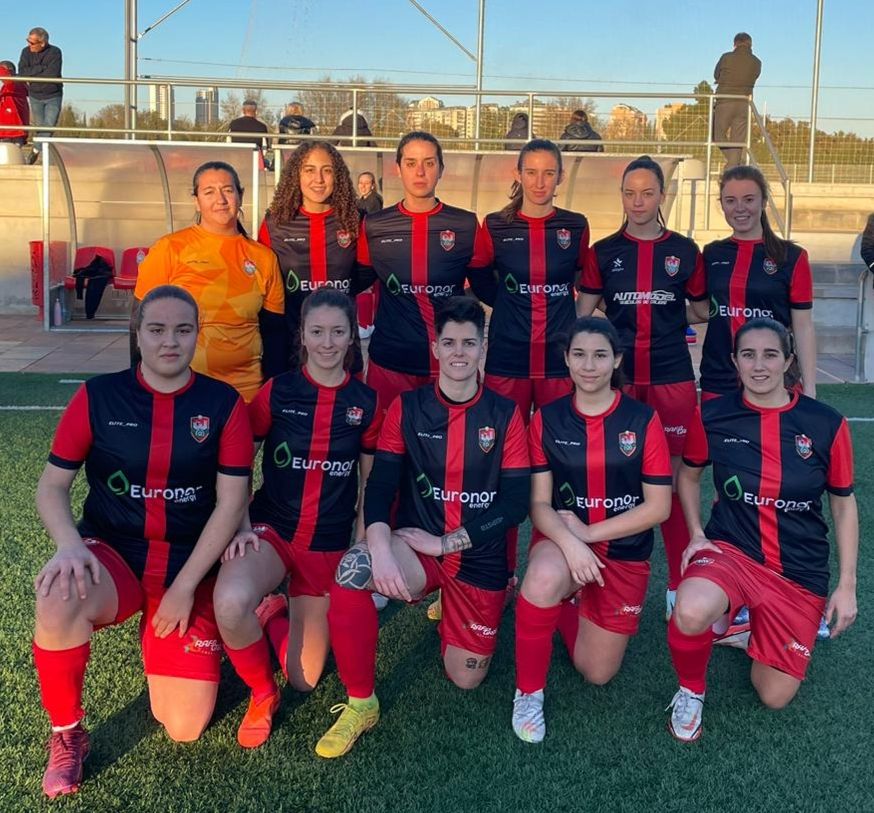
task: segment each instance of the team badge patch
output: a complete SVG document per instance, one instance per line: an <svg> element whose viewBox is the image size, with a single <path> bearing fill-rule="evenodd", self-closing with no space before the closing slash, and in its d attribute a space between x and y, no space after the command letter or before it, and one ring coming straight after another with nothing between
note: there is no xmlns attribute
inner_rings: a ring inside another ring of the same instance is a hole
<svg viewBox="0 0 874 813"><path fill-rule="evenodd" d="M675 256L669 256L665 258L664 267L665 271L669 277L675 277L680 268L680 259Z"/></svg>
<svg viewBox="0 0 874 813"><path fill-rule="evenodd" d="M342 248L348 248L351 244L351 236L349 232L345 230L338 230L336 234L337 240L338 245Z"/></svg>
<svg viewBox="0 0 874 813"><path fill-rule="evenodd" d="M795 435L795 444L798 455L805 460L811 457L813 453L813 444L811 439L807 436L803 434Z"/></svg>
<svg viewBox="0 0 874 813"><path fill-rule="evenodd" d="M763 265L763 269L765 273L769 275L773 275L778 269L777 264L770 258L765 258Z"/></svg>
<svg viewBox="0 0 874 813"><path fill-rule="evenodd" d="M569 230L563 228L556 231L558 245L562 249L568 249L571 244L571 234Z"/></svg>
<svg viewBox="0 0 874 813"><path fill-rule="evenodd" d="M496 431L494 427L485 426L487 427L480 427L478 431L478 441L480 447L484 453L489 453L494 447L496 439Z"/></svg>
<svg viewBox="0 0 874 813"><path fill-rule="evenodd" d="M353 406L346 409L346 423L353 426L359 426L362 421L364 412L363 408Z"/></svg>
<svg viewBox="0 0 874 813"><path fill-rule="evenodd" d="M243 264L243 269L246 274L251 276L255 274L257 270L257 266L252 260L246 259Z"/></svg>
<svg viewBox="0 0 874 813"><path fill-rule="evenodd" d="M636 439L636 433L631 431L625 431L619 434L619 446L620 450L625 456L629 457L633 455L637 448Z"/></svg>
<svg viewBox="0 0 874 813"><path fill-rule="evenodd" d="M194 440L199 443L203 442L208 438L210 431L210 418L207 416L197 415L190 418L190 428L191 434Z"/></svg>
<svg viewBox="0 0 874 813"><path fill-rule="evenodd" d="M444 230L440 232L440 244L443 250L448 252L454 248L456 240L455 232L451 230Z"/></svg>

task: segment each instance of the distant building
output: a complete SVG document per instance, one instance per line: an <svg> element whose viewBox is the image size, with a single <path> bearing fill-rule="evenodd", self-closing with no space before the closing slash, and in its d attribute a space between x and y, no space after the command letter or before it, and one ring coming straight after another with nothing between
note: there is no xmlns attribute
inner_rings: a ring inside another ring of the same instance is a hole
<svg viewBox="0 0 874 813"><path fill-rule="evenodd" d="M612 107L610 118L606 128L606 138L613 140L641 140L645 138L646 134L647 117L644 112L632 106L623 103Z"/></svg>
<svg viewBox="0 0 874 813"><path fill-rule="evenodd" d="M195 124L199 126L204 126L214 124L219 121L219 90L216 86L211 88L201 89L196 92L195 105Z"/></svg>
<svg viewBox="0 0 874 813"><path fill-rule="evenodd" d="M676 113L684 107L685 103L669 103L657 109L656 116L656 137L661 140L665 139L666 135L664 127L666 122Z"/></svg>
<svg viewBox="0 0 874 813"><path fill-rule="evenodd" d="M163 85L149 85L149 108L150 112L155 113L162 119L169 121L175 119L175 100L174 87Z"/></svg>

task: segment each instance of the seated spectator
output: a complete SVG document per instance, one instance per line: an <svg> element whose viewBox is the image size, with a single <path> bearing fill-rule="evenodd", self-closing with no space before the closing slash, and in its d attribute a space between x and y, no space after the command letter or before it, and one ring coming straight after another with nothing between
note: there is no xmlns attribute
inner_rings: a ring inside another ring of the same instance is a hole
<svg viewBox="0 0 874 813"><path fill-rule="evenodd" d="M601 135L592 128L589 122L587 113L581 109L573 112L571 120L560 137L560 141L578 141L583 142L590 141L601 142ZM604 148L602 143L563 144L562 151L603 152Z"/></svg>
<svg viewBox="0 0 874 813"><path fill-rule="evenodd" d="M356 134L358 138L356 146L361 147L376 147L376 142L366 138L362 140L362 136L367 137L374 135L370 129L367 121L363 114L359 113L355 114L354 110L350 108L341 117L337 125L331 134L334 136L346 136L349 138L338 139L333 142L335 146L352 146L353 142L351 137L353 134L353 118L356 122Z"/></svg>
<svg viewBox="0 0 874 813"><path fill-rule="evenodd" d="M290 103L286 107L286 113L280 120L278 126L278 131L280 135L289 136L312 135L317 128L316 124L311 120L303 115L303 109L300 103L295 101ZM290 144L299 143L299 139L287 137L280 139L281 143Z"/></svg>
<svg viewBox="0 0 874 813"><path fill-rule="evenodd" d="M26 83L8 81L5 77L16 76L16 69L13 62L3 60L0 64L0 79L2 83L0 87L0 125L16 125L27 126L29 121L28 95ZM10 142L22 146L26 143L27 131L20 129L1 129L0 134L0 142Z"/></svg>
<svg viewBox="0 0 874 813"><path fill-rule="evenodd" d="M374 174L368 171L359 174L357 184L359 195L355 205L361 214L372 214L381 210L384 204L383 199L377 190L377 183Z"/></svg>
<svg viewBox="0 0 874 813"><path fill-rule="evenodd" d="M251 99L246 99L242 105L243 115L232 120L229 124L229 132L233 134L243 133L248 135L230 135L230 140L237 143L251 143L259 149L262 162L264 162L264 149L266 145L266 136L269 131L267 125L257 118L257 102Z"/></svg>
<svg viewBox="0 0 874 813"><path fill-rule="evenodd" d="M869 269L874 270L874 214L870 214L868 218L866 226L861 237L861 256L866 265ZM360 179L359 181L359 190L360 188Z"/></svg>
<svg viewBox="0 0 874 813"><path fill-rule="evenodd" d="M510 128L504 137L511 140L504 142L504 149L516 151L522 146L516 141L529 141L533 136L529 136L529 117L527 113L523 112L517 112L513 119Z"/></svg>

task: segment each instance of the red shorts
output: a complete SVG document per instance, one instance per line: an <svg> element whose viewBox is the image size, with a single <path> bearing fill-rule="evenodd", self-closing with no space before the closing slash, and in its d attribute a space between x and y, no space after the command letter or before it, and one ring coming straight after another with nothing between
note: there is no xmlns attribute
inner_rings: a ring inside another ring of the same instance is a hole
<svg viewBox="0 0 874 813"><path fill-rule="evenodd" d="M145 674L201 680L218 683L220 675L220 662L222 649L212 601L215 577L207 577L197 587L186 633L181 638L176 630L163 639L155 637L151 622L166 591L165 587L154 587L140 581L117 551L101 540L85 539L86 543L112 578L118 597L118 610L115 619L108 626L122 623L139 611L143 613L140 624L140 638Z"/></svg>
<svg viewBox="0 0 874 813"><path fill-rule="evenodd" d="M800 680L804 678L816 640L817 631L827 599L816 595L755 561L730 544L718 541L721 553L704 550L691 562L684 575L684 580L693 577L705 579L717 585L725 591L729 599L728 617L732 618L741 606L748 605L750 617L750 639L747 653L755 660L784 672Z"/></svg>
<svg viewBox="0 0 874 813"><path fill-rule="evenodd" d="M382 368L369 358L366 373L366 383L377 392L379 404L382 410L387 410L395 398L402 393L434 382L434 377L408 374Z"/></svg>
<svg viewBox="0 0 874 813"><path fill-rule="evenodd" d="M487 373L484 380L485 385L499 394L512 400L518 405L523 419L527 426L533 408L537 409L572 392L573 386L569 377L536 379L504 377Z"/></svg>
<svg viewBox="0 0 874 813"><path fill-rule="evenodd" d="M694 380L667 384L629 384L622 388L625 394L652 407L658 414L664 429L670 456L681 456L684 443L697 403L697 393Z"/></svg>
<svg viewBox="0 0 874 813"><path fill-rule="evenodd" d="M270 544L280 557L289 575L288 594L291 598L302 596L324 597L328 595L334 580L337 567L346 550L330 551L313 551L296 546L282 538L272 526L257 523L252 529L260 538Z"/></svg>
<svg viewBox="0 0 874 813"><path fill-rule="evenodd" d="M441 588L442 619L438 627L441 638L441 651L444 656L448 645L483 656L491 656L496 648L498 631L506 597L506 590L487 590L470 585L446 573L441 563L435 558L417 552L417 556L425 572L426 584L424 596Z"/></svg>

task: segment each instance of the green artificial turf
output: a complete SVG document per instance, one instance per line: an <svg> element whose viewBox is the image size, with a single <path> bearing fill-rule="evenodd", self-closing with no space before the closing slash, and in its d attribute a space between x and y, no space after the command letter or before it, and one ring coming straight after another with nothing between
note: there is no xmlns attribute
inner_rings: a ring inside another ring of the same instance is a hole
<svg viewBox="0 0 874 813"><path fill-rule="evenodd" d="M183 746L170 742L150 716L133 621L95 635L84 697L93 746L82 790L75 796L48 803L39 792L48 726L40 705L30 651L33 606L32 579L52 549L33 508L33 495L59 412L0 411L2 538L0 545L0 687L0 811L55 809L99 811L466 811L873 811L871 738L874 727L871 613L872 563L866 551L867 499L873 497L874 423L852 424L862 527L858 622L844 637L817 646L807 681L795 701L784 712L768 712L757 701L748 680L749 662L743 652L716 648L710 667L704 736L698 744L680 746L667 734L665 709L677 685L666 647L663 614L664 557L657 541L649 593L638 636L632 642L620 674L608 687L587 686L575 672L557 639L547 693L548 738L538 747L519 742L509 728L513 682L513 615L506 613L491 674L480 689L466 693L453 687L442 674L436 628L427 621L423 607L392 605L382 613L377 685L383 719L346 757L331 761L316 758L312 747L333 720L328 708L345 698L333 666L309 697L285 688L273 735L262 749L246 753L235 744L235 732L245 708L246 692L226 662L215 719L199 742ZM60 405L70 398L76 386L57 384L59 376L2 374L0 404ZM823 386L819 396L851 416L874 416L870 391L865 387ZM79 477L75 493L78 504L84 491Z"/></svg>

